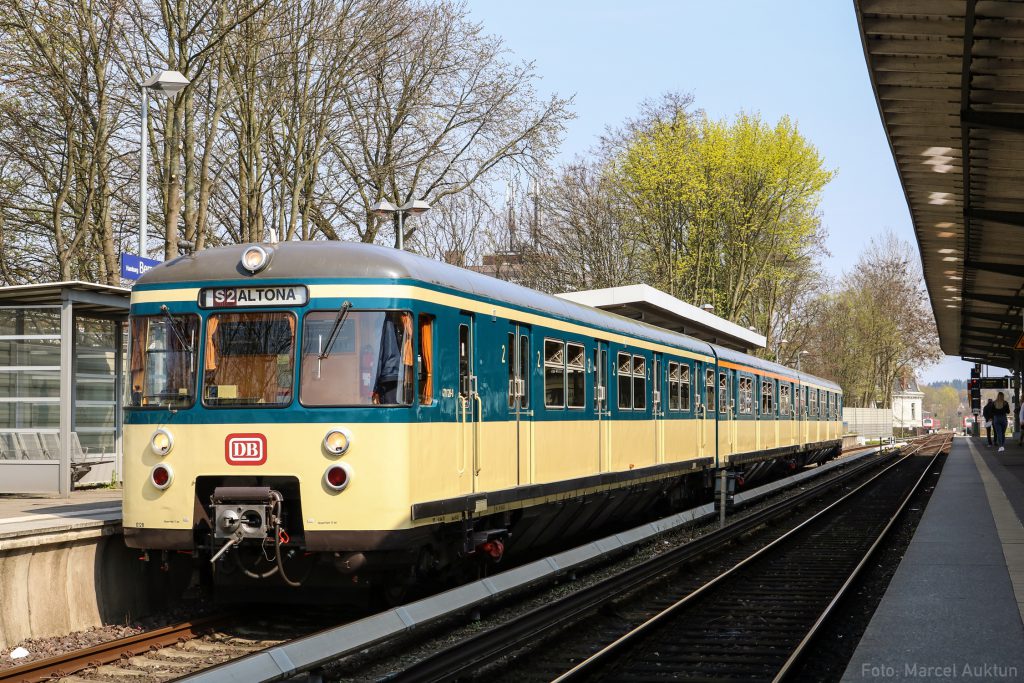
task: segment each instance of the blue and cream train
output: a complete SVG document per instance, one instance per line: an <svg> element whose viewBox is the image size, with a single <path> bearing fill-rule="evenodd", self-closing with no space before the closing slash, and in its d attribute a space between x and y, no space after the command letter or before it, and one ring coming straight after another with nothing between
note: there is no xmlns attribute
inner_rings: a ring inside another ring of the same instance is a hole
<svg viewBox="0 0 1024 683"><path fill-rule="evenodd" d="M724 467L751 477L772 467L801 467L839 452L842 396L838 385L767 361L391 248L332 242L292 242L212 249L164 263L142 276L131 295L130 392L124 430L125 473L124 526L127 545L149 551L189 551L211 568L219 585L268 578L295 584L348 573L349 583L402 580L459 566L469 557L490 558L671 508L707 495L715 472Z"/></svg>

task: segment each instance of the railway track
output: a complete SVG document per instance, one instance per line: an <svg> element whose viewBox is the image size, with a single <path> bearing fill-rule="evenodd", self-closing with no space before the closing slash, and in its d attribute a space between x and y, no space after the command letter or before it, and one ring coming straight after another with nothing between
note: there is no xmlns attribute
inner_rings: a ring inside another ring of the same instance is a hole
<svg viewBox="0 0 1024 683"><path fill-rule="evenodd" d="M855 576L895 517L893 510L905 506L909 490L921 482L939 454L948 450L952 435L942 434L918 439L887 460L886 469L779 538L755 549L740 547L710 559L711 572L677 571L700 557L705 556L836 487L848 486L880 461L863 464L825 484L813 488L594 585L469 638L386 677L387 681L427 681L483 678L504 680L647 680L667 675L679 679L771 679L794 663Z"/></svg>
<svg viewBox="0 0 1024 683"><path fill-rule="evenodd" d="M0 671L0 682L6 683L60 680L69 683L133 682L138 683L167 681L223 663L309 633L324 627L327 615L297 617L251 618L245 615L221 614L183 622Z"/></svg>

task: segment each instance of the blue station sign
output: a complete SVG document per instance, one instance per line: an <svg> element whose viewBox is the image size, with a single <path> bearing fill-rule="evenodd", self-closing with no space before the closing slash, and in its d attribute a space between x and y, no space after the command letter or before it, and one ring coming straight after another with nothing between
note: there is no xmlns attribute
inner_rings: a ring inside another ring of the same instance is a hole
<svg viewBox="0 0 1024 683"><path fill-rule="evenodd" d="M145 272L161 263L157 260L145 258L134 254L122 252L120 256L121 264L121 277L130 280L138 280Z"/></svg>

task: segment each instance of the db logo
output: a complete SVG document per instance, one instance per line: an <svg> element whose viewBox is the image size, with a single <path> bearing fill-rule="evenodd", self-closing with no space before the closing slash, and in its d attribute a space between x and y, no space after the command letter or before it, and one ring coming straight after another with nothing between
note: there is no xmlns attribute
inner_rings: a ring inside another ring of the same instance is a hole
<svg viewBox="0 0 1024 683"><path fill-rule="evenodd" d="M267 458L267 440L264 434L231 434L226 437L225 446L225 455L227 463L231 465L260 465L265 463Z"/></svg>

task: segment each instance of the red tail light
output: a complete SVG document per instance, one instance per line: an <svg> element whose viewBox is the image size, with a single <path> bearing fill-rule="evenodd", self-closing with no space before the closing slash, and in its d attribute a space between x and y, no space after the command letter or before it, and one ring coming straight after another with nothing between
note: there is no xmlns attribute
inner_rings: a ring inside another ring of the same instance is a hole
<svg viewBox="0 0 1024 683"><path fill-rule="evenodd" d="M337 463L328 468L325 473L325 482L328 487L336 491L344 490L348 486L351 477L351 473L347 464L343 463Z"/></svg>
<svg viewBox="0 0 1024 683"><path fill-rule="evenodd" d="M165 464L159 464L151 470L151 481L155 487L162 490L167 488L171 483L173 479L173 474L169 466Z"/></svg>

